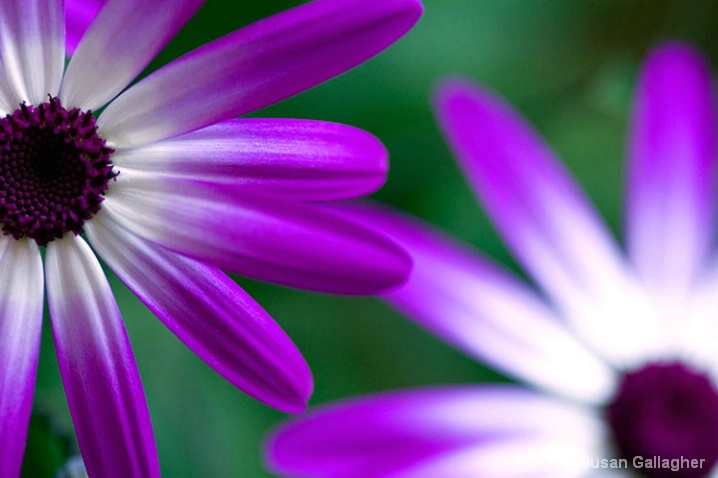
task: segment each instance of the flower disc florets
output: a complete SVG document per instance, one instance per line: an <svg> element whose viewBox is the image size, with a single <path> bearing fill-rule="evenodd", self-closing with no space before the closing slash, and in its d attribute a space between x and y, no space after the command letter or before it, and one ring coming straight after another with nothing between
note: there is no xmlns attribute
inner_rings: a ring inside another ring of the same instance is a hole
<svg viewBox="0 0 718 478"><path fill-rule="evenodd" d="M15 111L0 120L0 221L3 233L18 239L25 237L33 238L39 245L44 245L68 232L81 233L83 223L99 210L108 182L117 175L109 159L113 151L97 133L95 119L90 112L84 112L77 108L66 110L58 98L51 97L48 102L35 106L23 104Z"/></svg>
<svg viewBox="0 0 718 478"><path fill-rule="evenodd" d="M617 446L622 456L632 462L635 458L668 460L681 458L703 460L700 467L684 467L678 470L665 467L643 468L639 471L642 476L659 477L695 478L706 476L718 460L718 392L709 378L681 363L658 363L649 365L624 375L620 388L614 400L607 408L607 416Z"/></svg>

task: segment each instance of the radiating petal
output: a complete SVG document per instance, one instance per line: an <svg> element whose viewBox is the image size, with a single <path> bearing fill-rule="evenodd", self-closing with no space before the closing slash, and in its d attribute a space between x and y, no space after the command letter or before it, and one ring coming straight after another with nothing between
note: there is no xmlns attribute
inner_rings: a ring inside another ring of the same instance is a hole
<svg viewBox="0 0 718 478"><path fill-rule="evenodd" d="M106 220L100 215L85 225L88 238L95 249L118 276L182 341L219 373L233 384L255 398L282 411L297 412L303 411L313 388L310 370L296 347L271 317L245 292L221 271L147 242Z"/></svg>
<svg viewBox="0 0 718 478"><path fill-rule="evenodd" d="M66 54L70 55L74 52L87 29L99 12L106 0L64 0L64 6L66 30Z"/></svg>
<svg viewBox="0 0 718 478"><path fill-rule="evenodd" d="M404 281L410 269L410 260L403 250L383 234L314 206L282 200L278 197L262 196L251 192L233 191L231 195L210 185L178 179L159 178L123 170L108 192L101 214L144 238L191 257L243 275L290 286L331 293L364 294L374 293L397 285Z"/></svg>
<svg viewBox="0 0 718 478"><path fill-rule="evenodd" d="M151 61L203 4L204 0L149 1L145 0L109 0L92 23L77 48L67 68L60 95L63 103L86 110L94 110L106 104L129 84Z"/></svg>
<svg viewBox="0 0 718 478"><path fill-rule="evenodd" d="M535 445L542 443L561 444L577 452L598 449L605 436L602 423L586 409L556 400L513 386L482 386L478 387L451 387L397 392L365 397L319 408L299 418L287 422L272 434L266 447L266 460L272 470L286 476L312 476L326 478L402 476L407 470L416 469L471 446L481 456L481 448L531 439ZM581 455L574 457L567 453L564 457L567 463L577 464ZM450 468L432 476L451 477ZM480 467L474 476L494 476L482 474ZM483 466L480 458L476 466Z"/></svg>
<svg viewBox="0 0 718 478"><path fill-rule="evenodd" d="M352 127L329 122L281 119L242 119L227 121L187 134L140 148L118 151L113 157L113 161L121 171L125 167L150 172L205 181L231 190L235 188L255 188L271 193L279 193L298 200L333 200L360 196L373 192L385 181L388 168L387 153L381 142L368 133Z"/></svg>
<svg viewBox="0 0 718 478"><path fill-rule="evenodd" d="M19 477L32 406L43 314L43 273L40 252L34 241L25 239L18 241L6 236L0 236L0 330L0 403L2 418L0 422L0 477Z"/></svg>
<svg viewBox="0 0 718 478"><path fill-rule="evenodd" d="M142 145L191 131L271 104L310 88L355 66L380 52L398 39L417 21L422 9L419 0L316 0L248 26L189 53L139 82L109 105L98 120L99 129L114 145L122 147Z"/></svg>
<svg viewBox="0 0 718 478"><path fill-rule="evenodd" d="M1 0L0 5L0 73L0 105L9 112L17 108L22 101L32 104L39 104L46 101L48 95L56 96L61 82L65 59L64 54L65 30L62 0Z"/></svg>
<svg viewBox="0 0 718 478"><path fill-rule="evenodd" d="M549 150L517 113L490 93L467 82L453 80L443 84L437 95L437 113L441 125L474 191L515 256L562 310L580 335L606 357L623 365L640 361L662 349L666 340L656 322L656 316L643 292L630 274L617 246L584 195Z"/></svg>
<svg viewBox="0 0 718 478"><path fill-rule="evenodd" d="M147 405L127 334L111 290L99 263L87 244L79 237L70 236L48 243L46 254L47 295L59 366L79 444L89 475L102 478L159 477L159 467Z"/></svg>
<svg viewBox="0 0 718 478"><path fill-rule="evenodd" d="M707 263L715 229L715 193L716 127L711 74L708 66L700 56L687 46L679 44L664 44L652 52L643 69L633 122L633 132L630 149L627 220L627 248L640 276L660 300L683 298Z"/></svg>
<svg viewBox="0 0 718 478"><path fill-rule="evenodd" d="M406 284L385 296L388 301L416 322L459 348L517 378L575 399L595 403L602 403L613 394L616 378L612 369L575 339L556 316L536 294L509 273L418 222L384 208L364 205L341 209L368 224L372 224L389 234L410 252L413 260L413 269Z"/></svg>

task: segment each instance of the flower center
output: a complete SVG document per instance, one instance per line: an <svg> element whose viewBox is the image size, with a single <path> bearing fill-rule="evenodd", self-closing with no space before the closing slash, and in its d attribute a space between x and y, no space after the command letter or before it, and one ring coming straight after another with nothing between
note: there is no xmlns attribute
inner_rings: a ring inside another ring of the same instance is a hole
<svg viewBox="0 0 718 478"><path fill-rule="evenodd" d="M94 116L77 108L66 110L59 99L51 97L48 102L35 106L22 105L12 113L0 119L0 222L4 234L15 238L30 237L42 246L68 232L81 234L83 223L99 210L110 180L119 174L113 170L110 157L113 152L98 135Z"/></svg>
<svg viewBox="0 0 718 478"><path fill-rule="evenodd" d="M611 404L606 409L608 422L611 428L619 452L629 463L636 464L635 458L639 456L637 472L644 476L652 478L670 477L679 478L695 478L707 476L718 459L718 393L709 378L681 363L654 363L624 375L619 391ZM685 459L678 470L671 469L681 458ZM691 464L688 460L698 460Z"/></svg>

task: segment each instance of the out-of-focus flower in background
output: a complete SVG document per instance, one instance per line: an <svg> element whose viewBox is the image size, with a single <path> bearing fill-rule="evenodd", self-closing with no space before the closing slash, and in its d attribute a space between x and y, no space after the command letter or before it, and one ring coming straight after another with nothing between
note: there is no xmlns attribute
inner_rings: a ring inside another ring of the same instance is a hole
<svg viewBox="0 0 718 478"><path fill-rule="evenodd" d="M439 121L474 191L518 261L540 289L539 293L496 265L413 220L377 207L358 207L353 212L388 231L409 249L416 263L408 284L387 296L388 301L419 324L460 349L531 386L493 385L441 387L379 394L321 408L278 429L266 445L270 469L285 476L451 478L540 476L555 477L607 476L684 477L715 476L718 459L718 357L714 343L718 333L718 268L713 261L715 213L715 116L710 71L700 56L686 45L671 43L656 47L645 64L639 86L629 150L626 213L627 258L582 193L542 141L514 111L492 93L461 80L448 80L437 90L436 108Z"/></svg>
<svg viewBox="0 0 718 478"><path fill-rule="evenodd" d="M104 273L88 242L134 293L193 351L235 386L271 406L294 413L303 409L312 389L311 374L299 351L267 313L220 269L284 285L331 293L368 294L403 282L411 264L404 251L380 233L306 203L363 196L383 184L387 169L386 151L376 138L353 127L305 120L231 119L305 90L370 58L402 36L417 20L422 10L419 0L317 0L240 29L179 58L128 88L129 84L200 7L203 0L110 0L96 16L65 69L65 21L62 0L10 0L0 3L0 112L5 115L0 121L0 291L0 477L19 476L31 407L39 349L45 285L60 370L81 451L90 477L159 477L159 464L142 385L120 313Z"/></svg>

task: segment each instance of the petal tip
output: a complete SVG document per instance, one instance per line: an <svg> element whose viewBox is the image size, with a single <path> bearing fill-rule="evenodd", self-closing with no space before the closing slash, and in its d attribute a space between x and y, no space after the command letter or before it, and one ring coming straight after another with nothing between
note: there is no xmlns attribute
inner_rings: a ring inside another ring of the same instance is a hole
<svg viewBox="0 0 718 478"><path fill-rule="evenodd" d="M435 105L439 107L457 96L461 96L467 94L475 89L474 83L466 77L455 75L457 76L448 76L443 78L436 83L432 92L432 98Z"/></svg>
<svg viewBox="0 0 718 478"><path fill-rule="evenodd" d="M432 96L433 108L439 118L444 122L457 112L457 110L465 108L468 104L472 104L477 107L483 110L493 110L497 105L502 103L498 96L488 88L467 78L458 76L448 76L438 82L434 88Z"/></svg>
<svg viewBox="0 0 718 478"><path fill-rule="evenodd" d="M310 399L314 389L313 379L311 373L307 367L307 376L292 390L280 399L273 403L267 403L271 406L281 412L292 414L299 414L303 413L307 410L309 399Z"/></svg>
<svg viewBox="0 0 718 478"><path fill-rule="evenodd" d="M710 76L710 69L703 55L689 43L677 40L669 40L658 44L657 46L650 50L645 66L646 71L658 74L668 74L672 72L690 70L703 72L706 76Z"/></svg>
<svg viewBox="0 0 718 478"><path fill-rule="evenodd" d="M299 351L293 345L293 348L298 356L295 357L290 367L285 368L280 380L275 382L276 386L266 390L262 393L250 393L250 396L271 407L281 412L291 414L302 414L308 407L308 403L314 391L314 383L311 369Z"/></svg>
<svg viewBox="0 0 718 478"><path fill-rule="evenodd" d="M424 7L421 0L398 0L395 7L404 17L406 21L406 32L417 22L424 12Z"/></svg>
<svg viewBox="0 0 718 478"><path fill-rule="evenodd" d="M413 260L410 254L406 249L393 239L387 238L387 248L386 252L390 254L388 258L383 263L378 265L377 268L381 269L382 275L371 284L367 284L366 291L358 291L357 295L376 294L386 294L403 286L408 280L413 269Z"/></svg>
<svg viewBox="0 0 718 478"><path fill-rule="evenodd" d="M524 120L502 97L483 85L461 77L446 77L434 87L433 98L433 108L436 121L451 145L461 163L464 156L459 153L465 141L471 143L478 139L494 142L497 136L507 135L516 127L523 128Z"/></svg>
<svg viewBox="0 0 718 478"><path fill-rule="evenodd" d="M268 401L263 401L263 403L280 412L295 415L303 414L308 408L308 398L304 399L298 398L294 400L284 397L283 399L272 402Z"/></svg>
<svg viewBox="0 0 718 478"><path fill-rule="evenodd" d="M408 0L410 8L410 12L414 15L415 22L420 18L423 13L425 8L421 0Z"/></svg>
<svg viewBox="0 0 718 478"><path fill-rule="evenodd" d="M371 159L371 163L373 167L372 173L377 174L377 184L374 185L374 189L365 194L369 194L379 189L386 181L390 165L390 155L388 149L378 137L368 131L349 125L341 125L341 127L353 133L355 138L360 146L363 156Z"/></svg>

